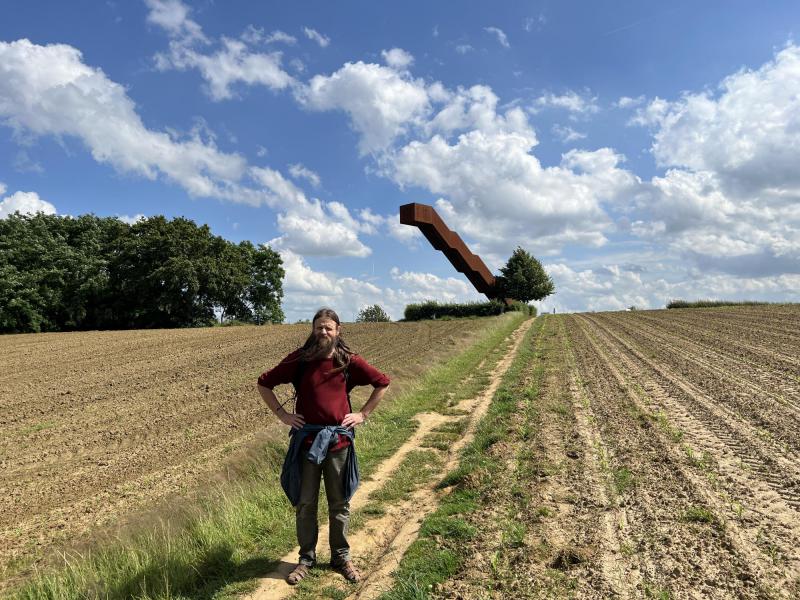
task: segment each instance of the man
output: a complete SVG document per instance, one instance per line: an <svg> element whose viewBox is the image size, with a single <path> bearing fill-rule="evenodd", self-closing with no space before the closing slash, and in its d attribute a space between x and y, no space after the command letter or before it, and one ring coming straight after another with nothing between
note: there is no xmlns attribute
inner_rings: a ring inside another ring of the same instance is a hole
<svg viewBox="0 0 800 600"><path fill-rule="evenodd" d="M299 583L316 562L316 547L318 535L317 513L320 479L324 478L329 511L329 537L331 549L331 565L349 581L356 582L361 578L351 559L347 537L349 517L349 501L358 484L358 467L353 443L355 427L365 422L383 396L389 384L389 378L350 350L342 338L339 318L332 309L320 309L312 319L312 331L302 348L291 353L276 366L259 377L257 387L266 404L284 424L290 426L291 441L282 472L281 481L287 496L296 508L296 529L300 552L299 563L286 579L291 586ZM275 385L293 383L296 390L295 412L289 412L281 406L273 391ZM360 385L373 385L373 392L359 412L353 412L349 400L349 391Z"/></svg>

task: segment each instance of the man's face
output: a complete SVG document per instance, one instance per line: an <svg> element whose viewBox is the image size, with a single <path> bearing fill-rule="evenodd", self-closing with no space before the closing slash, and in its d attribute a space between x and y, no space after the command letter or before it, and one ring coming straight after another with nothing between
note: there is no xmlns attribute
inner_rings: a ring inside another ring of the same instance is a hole
<svg viewBox="0 0 800 600"><path fill-rule="evenodd" d="M314 333L319 341L334 341L339 334L340 327L332 319L326 318L320 318L314 322L313 326L314 330Z"/></svg>

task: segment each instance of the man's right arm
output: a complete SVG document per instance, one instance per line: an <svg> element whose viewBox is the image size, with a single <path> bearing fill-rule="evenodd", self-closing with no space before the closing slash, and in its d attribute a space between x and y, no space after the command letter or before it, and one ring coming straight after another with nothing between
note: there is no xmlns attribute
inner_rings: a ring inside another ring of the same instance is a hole
<svg viewBox="0 0 800 600"><path fill-rule="evenodd" d="M258 378L257 387L259 393L269 408L285 425L300 429L305 423L302 414L290 413L283 409L273 391L275 385L291 383L295 374L297 366L296 353L292 353L272 369L264 373Z"/></svg>
<svg viewBox="0 0 800 600"><path fill-rule="evenodd" d="M278 417L280 421L287 425L298 429L302 427L305 423L303 416L296 413L288 413L280 404L272 389L264 386L259 383L257 388L262 398L273 413Z"/></svg>

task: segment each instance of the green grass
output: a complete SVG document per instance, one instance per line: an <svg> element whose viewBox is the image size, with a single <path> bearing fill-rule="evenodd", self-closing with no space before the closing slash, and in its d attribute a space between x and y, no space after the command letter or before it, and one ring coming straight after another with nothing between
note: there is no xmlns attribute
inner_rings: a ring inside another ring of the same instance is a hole
<svg viewBox="0 0 800 600"><path fill-rule="evenodd" d="M419 536L403 557L396 573L392 589L381 596L379 600L395 600L415 598L427 599L438 584L458 574L467 552L463 544L480 533L469 521L469 515L479 508L487 487L491 487L491 473L505 467L503 462L491 457L488 450L504 437L503 432L508 430L510 419L523 393L533 386L538 387L538 380L528 381L524 376L530 369L536 351L534 343L541 331L544 319L538 319L527 333L514 360L504 376L486 415L478 425L474 439L464 450L458 467L445 476L438 487L453 489L443 499L438 509L423 521ZM526 530L525 525L510 523L503 532L503 543L508 547L519 547L524 544Z"/></svg>
<svg viewBox="0 0 800 600"><path fill-rule="evenodd" d="M717 524L718 520L712 511L704 507L696 506L692 506L687 509L682 516L681 519L686 522Z"/></svg>
<svg viewBox="0 0 800 600"><path fill-rule="evenodd" d="M434 432L441 433L462 434L466 431L469 421L468 419L460 419L460 420L444 422L431 430Z"/></svg>
<svg viewBox="0 0 800 600"><path fill-rule="evenodd" d="M279 474L286 442L282 439L264 447L260 457L251 464L246 477L236 483L220 484L172 522L128 535L123 540L108 540L88 550L66 554L60 566L35 574L31 581L10 594L16 600L62 600L102 598L133 598L141 600L177 598L214 599L232 598L256 585L254 578L264 575L273 569L279 559L295 545L294 514L279 485ZM414 432L416 425L412 417L418 412L447 409L447 392L456 392L456 397L475 388L475 377L466 384L464 374L473 373L485 358L487 369L500 357L500 352L493 352L526 317L520 313L510 313L488 328L477 342L461 353L440 365L432 368L404 393L379 408L366 427L359 429L357 440L362 475L366 477Z"/></svg>
<svg viewBox="0 0 800 600"><path fill-rule="evenodd" d="M380 596L380 600L403 600L428 598L432 587L453 575L458 571L460 560L457 554L452 550L442 547L432 538L421 538L414 542L404 556L398 569L396 582L392 589Z"/></svg>
<svg viewBox="0 0 800 600"><path fill-rule="evenodd" d="M449 450L453 443L460 438L460 435L455 433L444 433L434 432L427 435L422 439L421 444L422 447L435 448L442 451L446 451Z"/></svg>
<svg viewBox="0 0 800 600"><path fill-rule="evenodd" d="M427 537L434 537L438 536L447 538L453 540L466 540L473 539L477 532L476 528L461 518L453 515L442 515L438 514L428 519L426 519L420 531L420 535Z"/></svg>
<svg viewBox="0 0 800 600"><path fill-rule="evenodd" d="M47 429L54 427L56 423L47 421L49 422L44 422L36 423L20 430L18 433L23 436L38 432Z"/></svg>
<svg viewBox="0 0 800 600"><path fill-rule="evenodd" d="M361 510L367 515L376 515L385 514L386 506L406 499L412 492L431 479L436 472L442 467L443 460L438 454L432 451L412 451L406 456L398 469L389 481L382 487L371 494L368 503Z"/></svg>
<svg viewBox="0 0 800 600"><path fill-rule="evenodd" d="M622 495L634 487L635 484L635 480L634 476L628 468L624 467L619 467L612 470L612 477L614 488L618 495Z"/></svg>

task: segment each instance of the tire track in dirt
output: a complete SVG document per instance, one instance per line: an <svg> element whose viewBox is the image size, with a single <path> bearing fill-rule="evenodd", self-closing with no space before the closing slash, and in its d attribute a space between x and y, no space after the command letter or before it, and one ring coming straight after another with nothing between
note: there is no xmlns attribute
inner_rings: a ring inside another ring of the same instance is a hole
<svg viewBox="0 0 800 600"><path fill-rule="evenodd" d="M693 349L692 356L705 358L704 365L724 364L728 372L737 370L737 378L750 386L754 386L780 403L785 403L783 397L795 398L795 403L787 402L795 408L800 407L800 381L791 381L792 376L800 374L800 360L790 360L777 355L769 350L751 345L739 338L728 337L717 330L704 330L696 324L686 325L676 322L669 322L647 315L637 315L639 321L647 325L643 329L675 344L688 345Z"/></svg>
<svg viewBox="0 0 800 600"><path fill-rule="evenodd" d="M671 452L668 444L655 431L650 421L638 410L636 397L630 390L621 374L592 333L592 324L587 318L571 317L575 354L579 370L593 399L592 408L597 418L601 437L610 454L606 460L626 514L635 546L629 550L639 555L642 572L642 595L658 596L668 593L678 597L728 598L766 598L772 595L757 582L747 557L740 554L713 517L708 517L705 499Z"/></svg>
<svg viewBox="0 0 800 600"><path fill-rule="evenodd" d="M612 500L609 490L611 485L601 466L601 457L609 455L596 425L597 419L592 409L592 400L585 390L572 348L567 346L565 359L569 369L569 391L577 433L582 441L586 486L582 486L582 493L589 498L589 505L597 506L602 510L598 530L601 540L599 546L604 549L600 557L600 565L606 580L610 583L613 593L622 598L634 598L638 596L638 590L642 590L641 565L635 556L622 552L623 544L630 544L631 530L625 510ZM564 343L568 345L568 333L564 330ZM561 319L562 328L566 329L565 320Z"/></svg>
<svg viewBox="0 0 800 600"><path fill-rule="evenodd" d="M696 341L703 338L702 330L695 328L692 333L681 335L656 329L647 321L635 323L610 315L592 316L594 322L604 322L642 346L646 346L665 361L675 365L683 372L691 370L702 374L703 378L696 378L707 388L711 386L729 392L717 394L727 399L741 411L746 412L753 418L768 422L771 410L762 418L762 411L753 409L753 404L770 409L776 406L781 406L781 417L776 421L779 429L788 421L792 421L796 427L800 427L800 414L796 409L785 415L785 408L800 408L800 387L791 381L791 374L800 374L800 368L794 367L788 372L767 362L744 361L741 356L729 357L721 349L740 346L736 341L715 337L710 347ZM793 442L796 436L790 434L787 438Z"/></svg>
<svg viewBox="0 0 800 600"><path fill-rule="evenodd" d="M739 418L748 421L760 431L760 436L775 437L783 444L782 452L786 453L793 447L800 450L797 432L800 427L800 412L787 410L788 400L767 390L761 389L749 382L742 382L742 372L747 370L740 365L735 364L728 370L710 365L703 355L691 352L689 343L685 346L679 343L672 345L643 328L635 328L612 317L592 315L591 319L596 323L603 323L606 328L624 336L628 343L635 345L642 354L680 376L681 380L691 381L694 386L706 394L714 397L716 401ZM786 387L796 389L787 376Z"/></svg>
<svg viewBox="0 0 800 600"><path fill-rule="evenodd" d="M611 338L648 369L650 376L672 396L678 398L685 410L723 441L730 451L751 469L761 475L762 479L790 506L796 510L800 508L800 463L797 456L787 452L785 447L757 433L749 422L728 408L715 397L710 396L682 377L675 374L662 362L657 363L616 333L592 317L581 317Z"/></svg>
<svg viewBox="0 0 800 600"><path fill-rule="evenodd" d="M421 487L407 500L391 507L383 517L367 521L364 528L348 536L355 560L365 578L348 598L365 600L377 597L392 585L392 573L407 549L416 538L422 520L436 508L440 494L433 483ZM510 365L527 331L535 320L527 319L511 335L511 347L494 369L488 387L474 398L462 401L453 408L469 412L469 423L462 438L453 444L446 454L445 464L434 479L440 479L457 465L461 450L473 439L476 426L487 410L504 374ZM351 502L351 513L368 504L370 492L389 479L409 452L418 448L423 438L437 426L464 417L425 413L416 416L420 425L412 438L402 445L395 454L377 468L370 481L365 483ZM296 591L284 581L296 562L299 551L297 547L282 558L278 568L264 577L256 590L246 596L244 600L276 600L289 597ZM341 583L341 576L323 574L319 579L319 587ZM325 549L328 543L327 531L321 526L317 548Z"/></svg>
<svg viewBox="0 0 800 600"><path fill-rule="evenodd" d="M725 518L725 530L738 552L752 561L761 577L771 587L777 590L787 589L800 579L800 516L769 487L769 483L756 477L754 472L743 471L728 446L705 424L693 417L682 403L671 395L648 376L646 365L639 361L606 329L599 327L593 330L602 346L615 359L623 383L640 389L640 410L661 416L662 438L671 434L673 438L680 438L682 445L672 443L672 454L677 464L688 463L695 468L684 468L685 473L715 513Z"/></svg>
<svg viewBox="0 0 800 600"><path fill-rule="evenodd" d="M533 521L521 562L517 564L518 571L542 582L547 580L547 569L562 571L570 580L570 593L586 599L635 598L641 585L638 565L622 552L627 526L626 515L607 494L608 479L601 471L598 460L598 450L602 445L593 417L591 403L583 392L568 339L564 319L547 317L548 327L541 332L545 347L539 350L545 371L536 397L523 399L515 416L518 430L531 433L514 442L517 447L517 468L524 471L517 476L526 484L543 517ZM543 561L524 560L526 554L538 554L530 548L547 548ZM525 472L527 465L533 466L533 474Z"/></svg>
<svg viewBox="0 0 800 600"><path fill-rule="evenodd" d="M731 313L719 313L715 311L693 310L688 313L672 315L655 314L651 317L663 322L667 328L673 324L688 326L691 330L712 332L733 343L725 346L733 350L741 347L755 354L767 357L775 357L789 365L799 365L798 352L800 348L800 334L794 333L800 330L800 320L796 319L800 308L795 308L795 319L772 315L768 312L761 313L757 319L743 319L741 314Z"/></svg>

